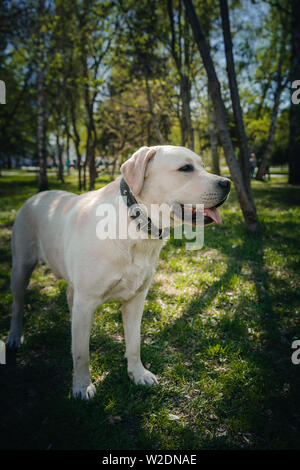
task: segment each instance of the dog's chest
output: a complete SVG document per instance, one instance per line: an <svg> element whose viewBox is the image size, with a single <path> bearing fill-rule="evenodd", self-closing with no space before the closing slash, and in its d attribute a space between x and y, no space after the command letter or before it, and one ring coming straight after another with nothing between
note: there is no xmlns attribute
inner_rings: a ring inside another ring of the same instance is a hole
<svg viewBox="0 0 300 470"><path fill-rule="evenodd" d="M129 300L132 296L146 288L149 284L155 272L155 268L159 253L160 250L155 247L146 251L138 247L134 247L131 251L130 256L127 263L122 266L121 278L117 284L113 288L111 292L115 297L115 295L121 300Z"/></svg>

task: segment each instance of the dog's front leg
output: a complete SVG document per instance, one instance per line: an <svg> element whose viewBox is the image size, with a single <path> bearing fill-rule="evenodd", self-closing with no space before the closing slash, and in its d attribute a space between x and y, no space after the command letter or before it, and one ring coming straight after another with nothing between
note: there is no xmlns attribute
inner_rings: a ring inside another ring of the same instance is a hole
<svg viewBox="0 0 300 470"><path fill-rule="evenodd" d="M126 346L126 356L128 363L128 371L129 377L133 380L135 384L148 385L157 384L157 380L154 374L153 374L143 366L140 356L140 339L141 323L145 299L147 294L148 289L146 289L128 301L123 302L122 310L123 322Z"/></svg>
<svg viewBox="0 0 300 470"><path fill-rule="evenodd" d="M94 311L97 305L95 303L81 297L75 291L74 295L72 309L72 345L73 367L73 397L78 396L85 400L92 399L96 392L95 386L92 384L89 366L89 343Z"/></svg>

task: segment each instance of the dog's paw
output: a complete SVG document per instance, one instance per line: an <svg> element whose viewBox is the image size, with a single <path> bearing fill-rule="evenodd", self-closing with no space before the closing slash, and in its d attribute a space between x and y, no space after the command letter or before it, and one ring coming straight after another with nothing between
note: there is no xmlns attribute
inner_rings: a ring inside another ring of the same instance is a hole
<svg viewBox="0 0 300 470"><path fill-rule="evenodd" d="M96 392L96 386L95 388L94 384L91 383L88 385L81 385L73 386L73 397L75 398L77 397L87 401L92 399L95 396Z"/></svg>
<svg viewBox="0 0 300 470"><path fill-rule="evenodd" d="M148 370L147 369L143 369L143 370L138 372L134 372L132 371L128 372L129 376L133 381L136 385L143 385L148 386L157 385L158 381L155 375Z"/></svg>
<svg viewBox="0 0 300 470"><path fill-rule="evenodd" d="M17 349L23 342L23 338L22 334L14 333L10 333L6 343L7 348L12 349Z"/></svg>

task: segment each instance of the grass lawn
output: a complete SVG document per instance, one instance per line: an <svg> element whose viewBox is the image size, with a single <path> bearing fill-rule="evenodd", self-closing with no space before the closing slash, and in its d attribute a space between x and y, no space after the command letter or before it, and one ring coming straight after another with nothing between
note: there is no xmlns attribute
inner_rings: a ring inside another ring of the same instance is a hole
<svg viewBox="0 0 300 470"><path fill-rule="evenodd" d="M268 183L252 182L262 229L258 235L246 235L240 210L233 190L228 202L221 209L224 224L205 228L205 245L200 251L186 251L184 242L170 240L162 251L156 276L146 301L142 329L142 360L158 376L159 385L150 389L132 384L127 376L120 306L117 302L105 304L97 310L91 337L91 370L98 393L92 402L86 403L71 397L72 360L70 350L70 321L65 294L66 282L56 279L47 266L39 266L34 272L25 298L24 343L16 354L9 353L7 365L0 366L0 448L33 449L151 449L155 450L244 449L300 449L300 365L294 365L291 360L293 339L300 339L300 242L300 188L288 186L285 177L275 177ZM35 175L15 171L10 175L8 171L0 180L0 242L1 262L0 339L5 341L8 335L12 298L9 287L11 261L10 244L11 231L16 212L26 199L36 192ZM75 175L70 175L63 186L50 176L51 187L76 191ZM98 182L98 187L109 181L103 176Z"/></svg>

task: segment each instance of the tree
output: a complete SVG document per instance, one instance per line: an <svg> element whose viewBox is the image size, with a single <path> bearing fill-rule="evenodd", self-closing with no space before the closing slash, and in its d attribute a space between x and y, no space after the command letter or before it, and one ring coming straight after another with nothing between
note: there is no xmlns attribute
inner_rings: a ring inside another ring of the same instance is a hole
<svg viewBox="0 0 300 470"><path fill-rule="evenodd" d="M268 134L266 140L260 160L260 164L257 173L256 178L262 180L271 157L279 113L281 96L285 88L289 78L290 60L290 49L289 45L290 27L289 23L290 11L286 8L282 9L283 2L281 2L280 7L274 7L270 9L263 26L263 42L256 54L256 78L262 85L261 99L257 108L256 118L261 118L264 103L267 99L271 102ZM286 7L289 7L286 1ZM272 54L269 53L272 49Z"/></svg>
<svg viewBox="0 0 300 470"><path fill-rule="evenodd" d="M34 64L28 59L32 48L27 44L32 44L31 40L34 30L35 15L33 14L31 2L11 2L4 0L0 4L0 59L1 77L5 80L7 101L5 105L0 107L0 158L1 164L11 168L13 157L20 161L36 152L37 123L36 116L36 93Z"/></svg>
<svg viewBox="0 0 300 470"><path fill-rule="evenodd" d="M55 91L56 97L51 98L52 112L60 128L61 138L74 143L77 158L78 180L79 190L87 188L87 170L89 174L88 186L90 190L94 188L96 175L95 159L96 155L96 149L99 144L99 135L96 131L95 117L104 94L110 71L109 61L112 43L115 37L118 23L113 1L89 0L56 0L51 21L51 62L48 67L49 81L49 88Z"/></svg>
<svg viewBox="0 0 300 470"><path fill-rule="evenodd" d="M223 33L225 49L227 69L232 106L239 147L239 162L245 188L248 193L250 198L252 199L250 181L250 154L248 146L247 138L244 126L242 109L241 107L237 81L236 77L232 43L228 5L227 0L219 0L222 22Z"/></svg>
<svg viewBox="0 0 300 470"><path fill-rule="evenodd" d="M47 91L49 99L51 116L52 131L56 136L59 165L58 172L59 178L62 179L63 166L62 157L63 145L64 141L73 142L76 154L76 167L78 171L78 188L80 192L83 188L82 173L82 136L85 122L84 119L85 113L82 80L82 75L79 38L80 38L76 13L77 9L76 3L69 0L56 0L54 13L51 18L51 27L52 33L50 51L48 58L48 87Z"/></svg>
<svg viewBox="0 0 300 470"><path fill-rule="evenodd" d="M84 0L82 5L78 2L76 5L76 17L78 25L78 40L79 54L81 65L81 82L83 86L83 90L85 109L86 141L86 159L84 165L84 180L83 184L85 189L85 170L87 164L89 169L89 190L94 189L96 175L95 158L95 151L97 144L97 137L95 119L96 106L98 97L104 82L103 78L107 64L106 61L113 39L115 36L118 25L117 17L114 13L114 6L113 2L104 2L97 0L90 1Z"/></svg>
<svg viewBox="0 0 300 470"><path fill-rule="evenodd" d="M268 137L264 152L261 158L261 162L256 175L256 179L263 180L271 153L275 137L276 127L281 94L286 85L286 81L283 81L282 76L282 64L283 58L281 54L278 66L277 75L276 86L274 94L274 103L270 119L270 124Z"/></svg>
<svg viewBox="0 0 300 470"><path fill-rule="evenodd" d="M184 11L182 13L182 0L178 0L178 5L177 14L175 15L173 4L173 0L167 0L167 6L171 33L170 48L171 52L179 79L179 93L181 104L178 115L181 129L181 146L187 145L190 149L194 150L194 135L191 111L191 97L192 82L195 75L195 68L193 64L194 52L193 47L193 42L190 37L190 27Z"/></svg>
<svg viewBox="0 0 300 470"><path fill-rule="evenodd" d="M220 175L220 161L218 147L218 143L219 143L217 127L214 110L212 99L209 91L209 87L207 85L207 102L208 100L207 108L208 122L209 134L209 138L211 154L211 166L213 173ZM208 1L204 0L202 8L202 15L204 15L204 19L205 25L203 25L204 29L204 33L207 39L207 43L211 54L211 44L210 37L212 33L213 29L213 23L216 18L217 13L217 7L216 2L212 1L206 2Z"/></svg>
<svg viewBox="0 0 300 470"><path fill-rule="evenodd" d="M226 160L230 170L231 176L234 182L238 197L244 217L247 229L254 232L258 227L258 222L255 205L252 194L248 189L244 181L240 167L236 158L226 121L226 113L224 103L221 94L220 84L214 66L202 29L191 0L184 0L187 13L202 60L207 73L209 90L212 97L218 129L219 137L223 147ZM250 171L248 176L250 179Z"/></svg>
<svg viewBox="0 0 300 470"><path fill-rule="evenodd" d="M289 154L289 184L300 184L300 104L294 104L291 97L290 114L290 131ZM300 31L299 27L300 21L300 2L297 0L292 0L291 3L292 7L291 28L291 43L292 50L291 73L290 80L291 78L291 85L295 81L300 79ZM291 94L295 91L292 87L291 89Z"/></svg>
<svg viewBox="0 0 300 470"><path fill-rule="evenodd" d="M153 118L149 111L148 99L144 85L141 81L140 77L133 78L129 76L129 71L123 63L119 61L119 63L114 65L109 86L109 95L99 107L98 113L96 114L97 130L100 136L99 148L102 154L107 155L105 159L110 161L111 175L112 178L118 165L127 156L129 152L133 152L136 148L146 144L154 146L157 142L157 128L154 127ZM159 81L151 81L151 95L156 107L155 111L157 124L163 135L167 137L170 125L168 113L166 111L168 104L166 97L165 90L163 90Z"/></svg>
<svg viewBox="0 0 300 470"><path fill-rule="evenodd" d="M49 190L47 175L47 165L46 142L46 112L45 89L45 65L46 61L45 54L45 42L43 21L45 20L45 0L39 0L38 7L38 20L37 43L38 62L37 69L37 91L38 95L37 104L37 149L39 166L38 181L38 185L39 191Z"/></svg>
<svg viewBox="0 0 300 470"><path fill-rule="evenodd" d="M142 0L137 3L130 0L125 1L120 1L120 9L123 20L120 29L120 38L117 50L121 53L127 62L129 75L134 79L138 78L145 90L148 106L148 110L152 120L152 126L156 134L156 143L162 144L166 144L166 137L162 132L158 118L157 104L154 100L152 89L153 82L159 79L165 71L164 61L167 59L160 57L157 38L162 38L164 29L161 26L160 20L157 9L157 4L156 0ZM149 12L145 16L145 11Z"/></svg>
<svg viewBox="0 0 300 470"><path fill-rule="evenodd" d="M219 153L218 150L218 140L217 127L213 105L212 99L208 90L208 102L207 109L209 125L209 134L210 142L212 169L213 173L220 175Z"/></svg>

